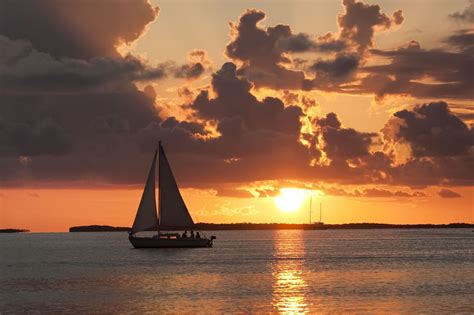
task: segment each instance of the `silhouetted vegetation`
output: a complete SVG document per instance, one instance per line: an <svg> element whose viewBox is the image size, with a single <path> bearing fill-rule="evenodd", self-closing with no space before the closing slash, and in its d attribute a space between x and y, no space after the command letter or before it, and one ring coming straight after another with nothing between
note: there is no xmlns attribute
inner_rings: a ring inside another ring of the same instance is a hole
<svg viewBox="0 0 474 315"><path fill-rule="evenodd" d="M256 230L301 229L311 230L314 229L318 229L320 226L313 224L297 224L275 223L228 223L224 224L204 223L197 223L194 229L197 230ZM336 230L341 229L413 229L466 228L474 228L474 224L462 223L438 224L395 224L373 223L348 223L346 224L324 224L324 228ZM123 231L129 231L130 227L116 227L105 225L92 225L88 226L77 226L69 228L69 232L100 232Z"/></svg>
<svg viewBox="0 0 474 315"><path fill-rule="evenodd" d="M373 223L348 223L346 224L324 224L324 229L419 229L442 228L473 228L474 224L462 223L438 224L395 224ZM306 229L311 230L320 226L313 224L296 224L274 223L240 223L222 224L202 223L198 223L196 229L203 230L261 230L284 229Z"/></svg>
<svg viewBox="0 0 474 315"><path fill-rule="evenodd" d="M21 233L30 232L29 230L25 229L18 229L9 228L5 229L0 229L0 233Z"/></svg>
<svg viewBox="0 0 474 315"><path fill-rule="evenodd" d="M71 227L69 228L69 232L103 232L122 231L128 231L131 229L128 227L117 227L106 225L91 225L87 226L77 226Z"/></svg>

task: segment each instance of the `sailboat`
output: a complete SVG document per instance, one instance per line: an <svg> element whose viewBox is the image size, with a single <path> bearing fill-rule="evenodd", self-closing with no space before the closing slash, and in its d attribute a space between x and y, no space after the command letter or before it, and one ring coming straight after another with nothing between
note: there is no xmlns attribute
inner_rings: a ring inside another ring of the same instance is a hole
<svg viewBox="0 0 474 315"><path fill-rule="evenodd" d="M326 230L327 228L322 220L322 202L320 202L319 221L317 222L312 222L312 216L311 218L312 212L312 194L310 195L309 212L309 225L310 223L309 229L318 230Z"/></svg>
<svg viewBox="0 0 474 315"><path fill-rule="evenodd" d="M160 141L157 150L156 148L154 155L133 225L129 234L129 239L132 245L136 248L162 248L203 247L212 247L215 236L208 238L202 233L195 236L193 231L188 235L187 230L194 230L195 224L188 210L179 190L163 148ZM159 192L158 207L157 212L155 189L157 156L159 165L158 188ZM144 231L155 231L158 233L150 237L151 236L137 236L136 233ZM186 231L182 234L176 231Z"/></svg>

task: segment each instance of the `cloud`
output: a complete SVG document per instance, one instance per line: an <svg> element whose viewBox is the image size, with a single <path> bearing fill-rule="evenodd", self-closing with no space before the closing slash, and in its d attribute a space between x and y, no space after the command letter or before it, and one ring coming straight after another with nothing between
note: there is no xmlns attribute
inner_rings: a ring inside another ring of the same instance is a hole
<svg viewBox="0 0 474 315"><path fill-rule="evenodd" d="M472 55L474 52L474 30L470 29L472 30L461 30L457 31L453 34L447 38L446 37L445 42L452 45L457 48L462 52L464 53L468 53Z"/></svg>
<svg viewBox="0 0 474 315"><path fill-rule="evenodd" d="M343 128L341 123L335 113L329 113L323 118L319 118L315 120L315 125L319 127L318 135L322 135L322 143L320 143L323 150L331 160L346 160L358 157L362 157L369 154L369 149L372 143L372 138L377 134L359 132L351 128Z"/></svg>
<svg viewBox="0 0 474 315"><path fill-rule="evenodd" d="M426 197L426 194L420 191L410 192L398 190L391 190L380 188L367 188L360 190L348 191L342 188L338 187L329 187L327 188L323 188L323 190L326 195L348 197L352 197L377 198L413 198Z"/></svg>
<svg viewBox="0 0 474 315"><path fill-rule="evenodd" d="M34 1L20 0L14 1L0 0L0 34L14 40L22 39L31 42L35 48L56 58L90 59L97 57L120 57L116 49L122 44L130 44L140 37L145 31L148 24L155 20L159 11L158 7L152 7L147 0L121 0L117 1L107 0L95 1L92 6L90 0L76 0L66 5L60 0L40 0Z"/></svg>
<svg viewBox="0 0 474 315"><path fill-rule="evenodd" d="M205 129L205 126L196 122L180 121L179 121L174 117L169 117L162 121L160 125L161 127L166 129L181 128L188 131L189 132L194 135L198 134L203 136L209 134L209 131Z"/></svg>
<svg viewBox="0 0 474 315"><path fill-rule="evenodd" d="M462 12L456 12L449 15L449 17L450 17L458 21L472 23L474 23L474 0L470 0L469 3L468 7Z"/></svg>
<svg viewBox="0 0 474 315"><path fill-rule="evenodd" d="M114 90L100 93L92 92L38 94L39 93L16 93L0 94L2 105L0 109L0 135L5 141L0 150L0 155L4 156L25 155L31 156L46 155L65 155L79 150L92 157L101 151L109 149L136 132L153 121L159 121L158 113L154 107L153 100L145 94L133 88L129 87L121 91Z"/></svg>
<svg viewBox="0 0 474 315"><path fill-rule="evenodd" d="M320 87L324 85L330 85L335 83L337 84L349 81L353 79L353 75L359 66L360 58L358 55L352 54L337 54L333 60L324 59L320 59L315 62L312 66L308 69L316 73L316 79L312 81L313 85Z"/></svg>
<svg viewBox="0 0 474 315"><path fill-rule="evenodd" d="M344 91L341 85L355 80L358 67L363 63L366 50L373 46L373 38L376 28L383 29L388 29L395 25L402 23L403 17L401 10L395 11L392 18L385 15L377 5L367 5L361 2L348 0L343 2L345 7L345 13L338 16L340 32L336 34L331 33L315 38L305 33L293 33L290 26L281 24L264 28L260 24L265 18L265 13L256 9L247 10L240 18L238 24L231 23L231 40L226 47L226 55L239 65L238 74L243 75L258 88L265 87L275 89L299 89L308 90L315 89L331 91ZM327 55L311 62L308 55L292 58L293 54L300 53L315 53ZM307 76L307 74L315 74L313 78Z"/></svg>
<svg viewBox="0 0 474 315"><path fill-rule="evenodd" d="M0 139L4 140L4 144L0 149L0 155L8 155L31 156L44 154L57 155L63 155L69 152L72 144L72 136L57 123L49 119L45 119L29 124L22 122L15 123L8 125L4 124L0 130Z"/></svg>
<svg viewBox="0 0 474 315"><path fill-rule="evenodd" d="M188 60L189 60L188 64L183 65L177 68L174 73L175 77L180 78L185 78L191 80L195 79L201 76L207 68L211 65L206 52L202 50L192 50L188 55Z"/></svg>
<svg viewBox="0 0 474 315"><path fill-rule="evenodd" d="M226 55L230 58L241 63L239 70L239 74L243 74L258 87L285 88L300 89L306 77L302 71L290 70L283 65L291 65L291 60L284 49L300 50L309 49L314 45L305 34L294 37L289 26L280 24L266 29L259 27L259 23L265 19L265 13L258 10L252 9L246 11L240 18L237 24L231 23L231 36L232 40L226 45Z"/></svg>
<svg viewBox="0 0 474 315"><path fill-rule="evenodd" d="M358 2L354 0L343 0L343 4L345 8L345 13L338 16L338 23L341 29L341 38L348 41L354 45L361 54L368 48L372 47L375 28L388 29L403 22L403 18L401 10L398 10L393 13L393 19L389 18L386 14L382 13L379 5L364 4L363 2Z"/></svg>
<svg viewBox="0 0 474 315"><path fill-rule="evenodd" d="M459 51L448 51L440 49L425 50L421 48L418 42L412 41L408 45L397 50L370 50L373 55L389 59L390 63L381 65L367 66L360 69L360 73L366 73L360 84L351 87L353 93L374 93L380 97L389 94L394 95L398 94L421 98L453 98L470 99L472 95L472 88L474 81L471 70L474 66L474 60L472 56L472 49L474 41L472 34L463 32L450 37L446 40L458 47Z"/></svg>
<svg viewBox="0 0 474 315"><path fill-rule="evenodd" d="M274 197L280 195L280 190L275 188L261 188L255 190L258 195L259 199L260 198Z"/></svg>
<svg viewBox="0 0 474 315"><path fill-rule="evenodd" d="M353 28L345 24L347 36L342 39L330 33L318 38L302 33L294 34L287 24L264 28L258 24L266 17L262 11L250 10L241 16L239 23L231 26L232 38L225 51L236 63L226 63L211 76L211 86L194 91L181 89L185 104L180 107L186 119L167 117L152 85L147 85L142 92L135 86L134 81L155 80L169 74L193 80L211 67L204 51L191 51L188 64L182 67L174 63L152 66L138 57L118 55L117 48L124 43L130 43L137 39L156 16L156 11L145 1L102 2L91 16L92 27L99 20L105 24L95 35L77 24L77 17L69 18L70 10L53 2L38 1L33 6L38 8L38 16L30 19L47 21L46 14L55 22L40 24L36 30L29 25L18 25L13 31L10 27L22 19L29 18L24 12L8 19L8 31L1 25L2 34L0 64L2 68L2 89L0 93L0 177L5 185L21 185L29 183L82 183L133 184L142 183L148 167L150 157L158 139L162 139L181 187L223 187L221 194L243 194L234 190L251 181L280 180L324 181L343 184L399 184L412 186L446 183L473 183L473 178L468 170L473 158L464 144L465 132L448 111L440 118L449 120L448 129L440 128L431 104L425 111L412 110L413 114L399 114L396 118L404 124L393 126L395 141L405 142L419 150L407 162L395 166L390 153L373 150L376 134L362 132L344 126L334 113L312 120L313 133L301 134L302 120L309 120L301 106L296 106L294 92L288 92L284 98L273 97L257 98L253 87L336 89L338 84L348 82L356 77L356 69L365 62L358 49L372 45L373 30L387 26L374 20L366 25L356 21ZM315 79L308 79L303 71L291 69L295 66L290 53L315 52L332 56L304 63L314 67ZM466 54L470 39L468 31L446 40L461 53ZM432 144L449 134L459 141L452 149L455 154L449 154ZM117 26L117 15L125 6L131 13L130 19ZM431 129L422 129L422 140L410 136L420 123L431 125ZM384 51L379 55L393 60L406 52ZM84 22L83 0L72 6ZM403 18L396 11L389 25L399 23ZM382 195L386 192L363 190L362 195ZM261 190L256 193L262 196L276 194L275 190ZM379 16L384 16L378 8L366 11ZM449 81L455 75L449 71L442 75ZM359 41L363 34L369 34L370 41ZM60 29L56 29L59 16L64 17ZM406 192L395 192L393 196L404 197ZM103 37L104 42L97 43L96 36ZM302 136L309 141L307 145L301 142ZM315 102L300 100L310 106ZM362 5L363 11L373 6ZM54 43L46 35L56 37ZM348 0L347 6L357 4Z"/></svg>
<svg viewBox="0 0 474 315"><path fill-rule="evenodd" d="M260 102L251 92L252 84L247 80L237 75L236 65L232 63L225 63L212 77L212 86L217 97L213 99L209 98L209 94L206 90L201 92L190 106L201 118L215 120L219 120L218 130L224 134L222 135L233 137L236 133L241 132L246 129L251 131L266 130L298 136L301 126L300 118L303 114L301 108L297 106L286 106L279 98L267 97Z"/></svg>
<svg viewBox="0 0 474 315"><path fill-rule="evenodd" d="M395 113L393 118L383 127L384 141L385 145L396 143L407 144L411 151L411 156L402 164L393 167L389 170L393 183L407 184L411 186L444 185L448 184L455 185L473 185L474 179L471 169L474 162L473 139L473 129L467 127L463 121L450 111L448 105L441 101L416 106L413 110L403 110ZM388 154L393 155L397 153L396 149Z"/></svg>
<svg viewBox="0 0 474 315"><path fill-rule="evenodd" d="M156 66L151 66L136 57L129 55L122 58L97 57L86 60L68 58L56 59L50 55L36 50L30 43L23 41L13 41L0 35L0 48L4 53L0 58L0 92L10 93L14 91L28 92L35 91L41 92L50 91L64 91L108 89L130 83L132 81L146 81L162 79L167 75L167 71L173 65L166 63Z"/></svg>
<svg viewBox="0 0 474 315"><path fill-rule="evenodd" d="M326 35L318 37L317 39L313 39L309 34L303 33L294 34L290 33L282 36L276 40L275 45L275 49L278 49L282 52L291 52L295 53L310 52L338 52L344 50L346 47L346 43L343 41L335 38L331 33L327 33Z"/></svg>
<svg viewBox="0 0 474 315"><path fill-rule="evenodd" d="M442 198L460 198L463 196L458 193L448 189L441 189L438 193L438 195Z"/></svg>
<svg viewBox="0 0 474 315"><path fill-rule="evenodd" d="M241 198L254 198L254 197L249 191L240 189L229 189L219 188L221 189L217 189L217 192L216 196L221 197Z"/></svg>
<svg viewBox="0 0 474 315"><path fill-rule="evenodd" d="M405 142L410 146L414 157L429 157L448 156L467 155L474 144L474 131L468 127L465 123L450 111L446 102L433 102L414 107L414 110L404 110L394 113L395 118L389 121L385 128L385 136L392 141Z"/></svg>

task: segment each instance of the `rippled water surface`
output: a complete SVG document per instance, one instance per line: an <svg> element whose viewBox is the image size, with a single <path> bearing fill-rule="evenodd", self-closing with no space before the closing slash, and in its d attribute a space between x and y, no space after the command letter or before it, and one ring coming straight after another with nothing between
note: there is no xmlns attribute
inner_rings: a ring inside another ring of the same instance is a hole
<svg viewBox="0 0 474 315"><path fill-rule="evenodd" d="M126 233L72 233L0 235L0 313L59 313L73 311L80 313L128 313L159 312L163 313L272 312L365 313L474 313L474 233L469 229L434 230L340 230L312 231L290 230L264 231L229 231L207 232L217 236L214 248L190 249L133 249L128 241Z"/></svg>

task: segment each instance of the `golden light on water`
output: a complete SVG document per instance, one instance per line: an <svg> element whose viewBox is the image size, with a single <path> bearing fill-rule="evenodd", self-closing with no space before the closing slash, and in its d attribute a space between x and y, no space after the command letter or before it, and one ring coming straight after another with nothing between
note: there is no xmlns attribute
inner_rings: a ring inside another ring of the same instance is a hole
<svg viewBox="0 0 474 315"><path fill-rule="evenodd" d="M273 307L280 313L290 314L299 313L308 313L309 309L306 299L306 294L308 289L308 285L304 279L304 274L306 270L303 263L305 258L305 252L303 236L303 231L293 231L299 233L301 237L297 239L292 239L284 238L283 231L276 231L275 248L276 263L273 267Z"/></svg>
<svg viewBox="0 0 474 315"><path fill-rule="evenodd" d="M305 198L305 190L293 188L281 188L279 196L275 197L275 203L281 211L290 212L294 212L300 208Z"/></svg>

